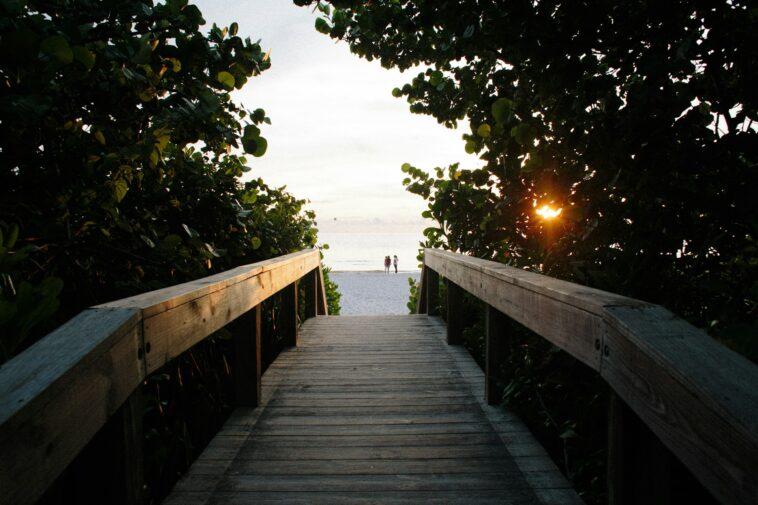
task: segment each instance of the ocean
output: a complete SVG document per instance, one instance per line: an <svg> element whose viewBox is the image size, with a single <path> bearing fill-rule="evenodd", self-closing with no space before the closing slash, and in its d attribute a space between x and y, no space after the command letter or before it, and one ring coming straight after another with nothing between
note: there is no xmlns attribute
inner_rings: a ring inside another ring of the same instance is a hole
<svg viewBox="0 0 758 505"><path fill-rule="evenodd" d="M398 266L399 271L410 272L419 270L419 263L416 258L420 248L419 243L424 237L419 233L393 233L389 232L373 233L319 232L319 244L327 243L330 249L324 251L324 263L335 271L383 271L384 256L398 255Z"/></svg>

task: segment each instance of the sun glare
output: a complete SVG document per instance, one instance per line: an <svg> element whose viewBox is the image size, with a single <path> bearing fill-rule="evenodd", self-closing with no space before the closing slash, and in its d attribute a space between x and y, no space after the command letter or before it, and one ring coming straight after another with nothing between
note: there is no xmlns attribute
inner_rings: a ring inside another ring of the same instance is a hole
<svg viewBox="0 0 758 505"><path fill-rule="evenodd" d="M556 208L546 204L535 209L535 213L543 219L547 220L551 220L557 218L561 214L562 210L561 208Z"/></svg>

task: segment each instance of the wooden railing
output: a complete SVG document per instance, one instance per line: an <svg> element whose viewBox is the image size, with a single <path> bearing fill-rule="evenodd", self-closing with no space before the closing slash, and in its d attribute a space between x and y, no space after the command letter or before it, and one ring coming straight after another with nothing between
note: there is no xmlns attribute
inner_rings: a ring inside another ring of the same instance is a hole
<svg viewBox="0 0 758 505"><path fill-rule="evenodd" d="M306 317L327 313L327 308L319 251L311 249L240 267L209 277L87 309L0 367L0 504L17 505L34 503L106 422L117 427L112 448L125 463L118 482L113 485L121 502L135 504L141 501L142 488L141 449L141 408L136 390L147 376L197 343L240 316L249 317L249 333L235 336L238 404L256 406L260 395L261 359L261 303L278 292L283 291L280 325L287 345L297 344L298 282L304 279Z"/></svg>
<svg viewBox="0 0 758 505"><path fill-rule="evenodd" d="M540 335L599 373L615 393L609 421L609 495L611 503L623 503L624 489L631 489L637 472L649 472L657 466L652 453L641 463L631 463L620 448L638 443L624 427L633 424L629 416L637 416L715 498L726 504L758 504L758 367L659 306L567 282L493 262L435 249L425 249L418 312L434 314L438 306L439 275L444 276L447 285L448 344L461 344L461 298L463 289L487 304L486 366L486 394L489 402L497 403L495 350L508 338L503 332L507 316ZM653 476L653 485L665 487L662 476ZM665 489L650 491L663 494Z"/></svg>

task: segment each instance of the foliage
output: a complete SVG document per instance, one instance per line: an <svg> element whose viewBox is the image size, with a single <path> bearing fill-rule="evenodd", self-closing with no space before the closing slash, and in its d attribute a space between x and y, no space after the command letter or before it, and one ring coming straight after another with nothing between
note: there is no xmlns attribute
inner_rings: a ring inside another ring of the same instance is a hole
<svg viewBox="0 0 758 505"><path fill-rule="evenodd" d="M35 284L23 280L16 286L13 273L31 261L36 248L30 244L17 249L19 230L18 225L6 226L0 225L0 363L13 354L35 328L55 313L59 306L58 296L62 288L62 281L55 277L47 277Z"/></svg>
<svg viewBox="0 0 758 505"><path fill-rule="evenodd" d="M163 4L77 1L69 2L2 2L0 20L0 36L7 50L0 57L0 73L5 84L0 91L0 162L6 168L0 175L3 196L0 206L0 220L20 226L21 235L14 258L26 261L3 262L3 279L24 284L23 294L36 285L54 299L63 281L60 310L40 311L31 327L40 335L86 306L211 274L235 266L315 245L314 213L304 211L305 202L258 179L241 185L238 178L249 170L247 157L231 153L239 147L256 157L264 154L266 143L258 127L269 121L262 109L248 110L232 101L229 93L271 65L258 43L236 36L237 26L221 29L214 25L208 34L200 33L201 12L184 0L169 0ZM21 340L27 334L14 329L28 323L9 319L5 309L0 321L4 334ZM11 291L3 289L4 305ZM52 313L53 319L41 324Z"/></svg>
<svg viewBox="0 0 758 505"><path fill-rule="evenodd" d="M756 9L744 0L715 3L681 0L655 5L639 0L622 3L587 1L576 2L379 0L370 2L333 1L318 3L323 17L316 28L348 43L355 54L403 70L423 64L423 71L391 94L408 99L411 112L431 115L448 128L467 121L470 131L463 136L465 151L479 155L482 165L467 171L456 165L427 172L408 164L402 165L407 189L428 201L424 216L437 223L425 231L427 245L446 248L662 304L754 360L758 360L756 222L749 183L754 179L757 155L756 96L751 87L756 78ZM565 359L553 357L554 349L528 338L515 352L511 393L529 420L573 428L578 440L589 440L595 426L566 402L589 407L596 401L600 386L586 386ZM590 501L599 501L597 481L585 475L574 480ZM544 203L562 209L558 220L541 220L533 210ZM602 473L591 454L581 466ZM558 453L556 458L571 477L577 476ZM552 423L538 398L556 412Z"/></svg>
<svg viewBox="0 0 758 505"><path fill-rule="evenodd" d="M420 294L420 281L418 282L412 277L408 277L409 291L409 299L407 303L407 307L411 315L417 313L418 306Z"/></svg>
<svg viewBox="0 0 758 505"><path fill-rule="evenodd" d="M328 314L331 315L340 315L340 302L341 294L339 290L339 286L330 278L331 267L324 266L323 268L324 288L326 293Z"/></svg>
<svg viewBox="0 0 758 505"><path fill-rule="evenodd" d="M736 323L756 322L756 223L748 185L756 170L756 98L750 84L756 78L756 10L741 0L710 9L695 0L682 0L655 7L638 0L622 6L601 2L445 2L389 0L366 3L335 0L333 11L322 4L332 37L345 39L357 55L403 69L422 63L430 67L393 94L407 97L412 112L432 115L447 127L467 118L471 132L463 136L468 150L481 155L483 167L465 171L454 165L431 175L405 164L407 189L429 201L427 215L439 224L426 233L451 249L502 261L662 304L716 334L726 335ZM560 222L551 226L534 217L533 203L553 203L563 209Z"/></svg>
<svg viewBox="0 0 758 505"><path fill-rule="evenodd" d="M178 283L316 245L315 215L304 208L307 202L257 179L242 183L249 161L266 153L267 143L261 131L270 121L263 109L248 109L234 102L229 93L271 66L267 55L258 43L237 35L237 24L201 32L204 21L198 8L184 0L126 2L81 0L1 0L0 5L0 79L0 187L3 193L0 202L0 331L1 359L6 359L87 306ZM216 335L148 380L146 421L148 476L159 488L149 490L155 495L177 478L177 453L190 454L224 418L229 406L224 394L228 365L219 346L223 336Z"/></svg>

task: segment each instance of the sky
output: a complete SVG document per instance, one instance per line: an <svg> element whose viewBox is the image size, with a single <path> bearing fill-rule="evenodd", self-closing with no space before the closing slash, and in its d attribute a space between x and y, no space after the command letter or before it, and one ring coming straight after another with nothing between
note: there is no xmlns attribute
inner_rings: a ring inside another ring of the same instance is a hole
<svg viewBox="0 0 758 505"><path fill-rule="evenodd" d="M399 71L382 68L378 62L368 62L349 52L348 46L316 31L313 24L317 16L310 8L297 7L289 0L196 0L209 29L213 22L222 27L238 21L240 36L261 41L262 49L271 51L272 66L233 94L234 99L250 109L264 108L273 125L263 125L262 134L268 141L268 152L261 158L249 158L252 171L246 177L262 177L269 185L285 185L296 197L308 199L322 231L416 231L424 226L419 213L426 207L422 199L405 191L400 167L405 161L424 170L460 161L463 168L476 166L477 159L465 153L460 131L449 130L430 117L410 114L406 100L391 97L391 90L410 81L420 70Z"/></svg>

